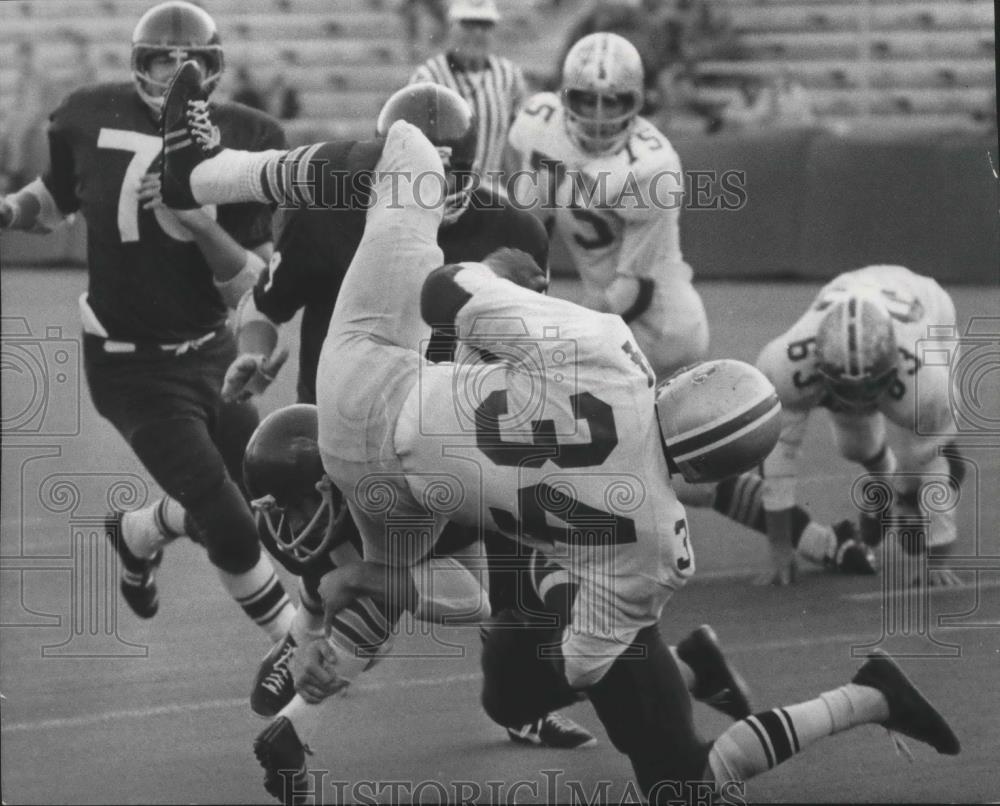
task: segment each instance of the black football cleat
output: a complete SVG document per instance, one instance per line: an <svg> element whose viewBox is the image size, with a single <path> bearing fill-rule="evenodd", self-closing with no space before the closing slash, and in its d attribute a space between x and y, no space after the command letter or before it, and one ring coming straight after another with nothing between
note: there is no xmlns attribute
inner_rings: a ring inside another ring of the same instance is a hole
<svg viewBox="0 0 1000 806"><path fill-rule="evenodd" d="M729 663L723 653L713 629L707 625L702 625L676 645L677 654L695 673L696 683L691 696L736 720L744 718L752 714L748 686L742 677Z"/></svg>
<svg viewBox="0 0 1000 806"><path fill-rule="evenodd" d="M587 730L568 718L556 712L552 712L540 719L517 728L507 728L508 737L514 742L520 744L530 744L559 749L575 749L591 747L597 744L596 738Z"/></svg>
<svg viewBox="0 0 1000 806"><path fill-rule="evenodd" d="M218 130L209 119L208 94L203 88L203 73L196 60L188 60L181 64L171 80L164 97L162 118L163 160L161 180L161 196L166 207L177 209L192 209L200 207L193 197L190 184L191 173L196 166L220 150Z"/></svg>
<svg viewBox="0 0 1000 806"><path fill-rule="evenodd" d="M264 786L268 793L287 806L297 806L306 802L309 797L306 754L311 752L300 740L291 722L285 717L278 717L263 730L254 741L254 754L265 771Z"/></svg>
<svg viewBox="0 0 1000 806"><path fill-rule="evenodd" d="M942 754L957 755L961 749L959 740L945 719L921 693L891 657L883 651L875 649L852 679L852 683L877 689L884 695L888 703L890 715L882 724L885 728L929 745Z"/></svg>
<svg viewBox="0 0 1000 806"><path fill-rule="evenodd" d="M296 647L296 641L288 634L271 649L261 663L256 674L250 700L251 709L255 714L265 717L274 717L294 698L295 690L290 663Z"/></svg>
<svg viewBox="0 0 1000 806"><path fill-rule="evenodd" d="M874 575L878 573L878 565L874 549L862 539L854 523L850 520L842 520L831 527L838 541L835 556L827 562L841 573L855 575Z"/></svg>
<svg viewBox="0 0 1000 806"><path fill-rule="evenodd" d="M158 611L159 601L155 573L162 561L163 555L162 550L156 552L151 558L145 559L137 557L129 548L124 538L122 527L122 517L124 513L115 511L105 517L105 532L115 549L121 563L120 578L120 589L123 597L133 612L142 619L151 619Z"/></svg>

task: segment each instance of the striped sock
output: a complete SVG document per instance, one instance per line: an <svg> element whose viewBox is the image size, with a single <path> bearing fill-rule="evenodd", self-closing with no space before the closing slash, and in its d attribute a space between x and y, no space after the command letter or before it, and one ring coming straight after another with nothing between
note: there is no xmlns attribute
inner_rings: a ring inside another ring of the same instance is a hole
<svg viewBox="0 0 1000 806"><path fill-rule="evenodd" d="M709 757L709 770L719 785L729 781L744 781L776 766L819 739L861 724L881 722L889 718L888 705L883 695L875 689L854 684L848 684L803 703L759 713L734 723L713 744Z"/></svg>
<svg viewBox="0 0 1000 806"><path fill-rule="evenodd" d="M231 574L220 569L216 569L226 589L242 608L247 615L265 631L272 641L280 641L291 628L296 608L291 602L268 557L263 553L255 566L248 571L240 574Z"/></svg>
<svg viewBox="0 0 1000 806"><path fill-rule="evenodd" d="M719 482L716 486L712 507L727 518L763 534L767 533L765 510L763 506L763 479L757 474L748 472ZM811 517L807 511L798 505L792 508L792 546L797 546L803 533L812 522Z"/></svg>
<svg viewBox="0 0 1000 806"><path fill-rule="evenodd" d="M765 528L762 498L763 480L759 475L752 473L744 473L738 476L724 480L717 484L713 508L728 518L756 530L760 531Z"/></svg>
<svg viewBox="0 0 1000 806"><path fill-rule="evenodd" d="M333 643L349 653L365 660L365 664L374 659L389 642L392 630L402 613L402 608L387 612L381 605L368 596L353 602L335 615L331 624L330 637Z"/></svg>

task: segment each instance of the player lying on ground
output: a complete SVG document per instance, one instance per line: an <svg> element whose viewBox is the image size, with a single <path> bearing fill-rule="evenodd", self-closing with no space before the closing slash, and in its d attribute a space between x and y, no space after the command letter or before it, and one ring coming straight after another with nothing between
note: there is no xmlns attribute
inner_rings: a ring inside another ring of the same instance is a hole
<svg viewBox="0 0 1000 806"><path fill-rule="evenodd" d="M776 582L793 579L797 555L816 561L861 559L859 553L837 556L843 549L813 533L796 540L790 531L800 450L812 410L826 408L837 448L843 457L862 466L893 502L885 514L861 513L862 536L867 546L879 546L885 528L900 518L927 519L926 527L906 531L916 539L902 540L901 549L911 555L922 555L933 548L936 555L952 552L956 538L955 506L964 470L956 449L948 447L956 432L951 405L950 367L925 364L922 355L944 354L949 346L934 335L955 330L956 314L951 298L936 282L900 266L880 265L843 273L825 286L807 311L791 328L764 348L756 364L775 385L783 405L781 436L777 447L764 463L766 515ZM949 569L930 569L928 581L931 585L956 585L960 579ZM875 502L881 494L860 493L859 506ZM935 491L930 508L922 491L929 484Z"/></svg>
<svg viewBox="0 0 1000 806"><path fill-rule="evenodd" d="M162 147L160 122L166 86L181 61L194 58L204 71L203 98L207 98L223 71L223 53L215 23L205 11L187 2L166 2L152 7L138 20L132 39L133 81L85 87L70 94L52 114L48 130L50 163L45 175L0 202L0 226L45 232L81 211L87 223L88 291L79 299L86 375L94 407L121 435L166 496L139 511L110 514L106 530L121 559L121 594L140 618L152 618L160 606L155 576L167 541L185 533L203 544L228 593L273 640L285 634L295 612L267 556L261 554L252 516L238 486L243 449L258 420L257 410L248 403L223 403L219 393L224 373L236 354L233 337L226 325L227 311L253 283L271 252L271 211L265 203L171 211L156 202L156 188L140 179L158 160ZM286 140L278 122L238 104L212 104L212 139L235 148L256 149L282 147Z"/></svg>

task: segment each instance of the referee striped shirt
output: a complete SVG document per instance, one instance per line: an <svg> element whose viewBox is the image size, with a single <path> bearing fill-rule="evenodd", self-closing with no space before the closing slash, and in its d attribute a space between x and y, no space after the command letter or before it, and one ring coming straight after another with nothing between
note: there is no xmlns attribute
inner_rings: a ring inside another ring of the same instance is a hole
<svg viewBox="0 0 1000 806"><path fill-rule="evenodd" d="M478 118L478 136L475 168L484 178L490 171L501 171L503 167L502 159L510 126L519 107L528 92L522 70L506 58L489 55L482 70L465 70L448 54L442 53L432 57L418 67L410 78L410 83L429 82L445 86L457 92L470 104Z"/></svg>

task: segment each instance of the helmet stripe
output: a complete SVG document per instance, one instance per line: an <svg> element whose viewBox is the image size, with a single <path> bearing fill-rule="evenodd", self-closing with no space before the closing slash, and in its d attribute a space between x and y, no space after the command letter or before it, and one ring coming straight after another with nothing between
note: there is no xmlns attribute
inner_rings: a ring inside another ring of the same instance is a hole
<svg viewBox="0 0 1000 806"><path fill-rule="evenodd" d="M847 376L855 379L860 376L858 345L860 341L860 318L857 314L857 297L853 295L848 299L847 314L845 318L848 361Z"/></svg>
<svg viewBox="0 0 1000 806"><path fill-rule="evenodd" d="M779 413L781 408L780 402L775 392L770 392L762 399L752 404L741 412L731 413L701 429L693 430L666 442L671 456L675 462L685 461L730 442L747 432L757 427Z"/></svg>

